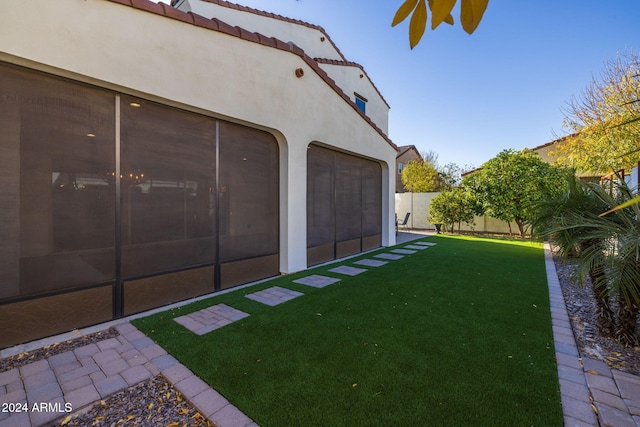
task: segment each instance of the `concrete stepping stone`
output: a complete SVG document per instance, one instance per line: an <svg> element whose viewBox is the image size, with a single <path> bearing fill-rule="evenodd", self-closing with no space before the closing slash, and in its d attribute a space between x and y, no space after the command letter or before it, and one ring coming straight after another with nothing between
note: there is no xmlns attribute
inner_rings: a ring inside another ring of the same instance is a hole
<svg viewBox="0 0 640 427"><path fill-rule="evenodd" d="M403 247L406 249L417 250L423 250L428 248L431 246L419 245L408 245Z"/></svg>
<svg viewBox="0 0 640 427"><path fill-rule="evenodd" d="M198 311L193 313L175 318L174 321L180 324L194 333L198 335L202 335L232 323L248 316L249 314L233 308L224 304L219 304Z"/></svg>
<svg viewBox="0 0 640 427"><path fill-rule="evenodd" d="M369 259L365 259L358 261L354 262L354 264L372 267L378 267L386 264L389 262L379 260Z"/></svg>
<svg viewBox="0 0 640 427"><path fill-rule="evenodd" d="M301 284L318 288L322 288L329 285L340 281L340 279L319 275L312 275L296 280L292 281L295 283Z"/></svg>
<svg viewBox="0 0 640 427"><path fill-rule="evenodd" d="M253 300L270 306L274 306L280 304L298 297L304 295L303 293L276 286L270 288L250 294L246 295L245 297Z"/></svg>
<svg viewBox="0 0 640 427"><path fill-rule="evenodd" d="M342 274L351 276L355 276L367 271L366 269L348 266L343 265L329 270L330 272Z"/></svg>
<svg viewBox="0 0 640 427"><path fill-rule="evenodd" d="M404 256L402 255L385 253L381 253L373 256L376 258L391 260L398 260L403 258Z"/></svg>
<svg viewBox="0 0 640 427"><path fill-rule="evenodd" d="M412 245L432 246L438 245L436 244L438 243L431 242L413 242Z"/></svg>
<svg viewBox="0 0 640 427"><path fill-rule="evenodd" d="M398 254L405 254L403 255L413 254L417 252L416 250L404 249L394 249L390 251L390 252Z"/></svg>

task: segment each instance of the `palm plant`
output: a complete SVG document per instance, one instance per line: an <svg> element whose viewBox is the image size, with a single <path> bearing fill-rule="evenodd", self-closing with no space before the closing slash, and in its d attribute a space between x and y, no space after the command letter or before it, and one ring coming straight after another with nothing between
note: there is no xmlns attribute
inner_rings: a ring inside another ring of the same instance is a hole
<svg viewBox="0 0 640 427"><path fill-rule="evenodd" d="M540 202L536 204L536 218L533 222L533 234L550 239L563 257L576 254L582 261L585 254L589 254L588 261L580 262L580 282L583 283L587 273L591 279L592 287L598 308L597 325L599 333L604 336L613 337L615 328L613 312L610 303L609 291L605 271L605 251L608 235L604 237L592 235L588 226L582 221L585 214L598 218L598 214L605 212L608 206L601 201L587 184L578 179L573 171L567 171L567 185L565 191L556 196Z"/></svg>
<svg viewBox="0 0 640 427"><path fill-rule="evenodd" d="M640 310L640 206L636 203L625 208L616 210L605 215L596 215L587 213L574 220L580 220L584 232L578 241L598 240L602 243L602 247L588 247L581 256L581 266L583 270L589 263L602 261L604 256L604 269L607 288L618 296L619 307L618 312L618 326L615 331L616 338L624 345L636 345L640 343L636 330L637 321ZM610 208L621 204L633 198L632 192L623 180L619 180L616 191L608 192L603 187L595 185L591 187L595 197Z"/></svg>

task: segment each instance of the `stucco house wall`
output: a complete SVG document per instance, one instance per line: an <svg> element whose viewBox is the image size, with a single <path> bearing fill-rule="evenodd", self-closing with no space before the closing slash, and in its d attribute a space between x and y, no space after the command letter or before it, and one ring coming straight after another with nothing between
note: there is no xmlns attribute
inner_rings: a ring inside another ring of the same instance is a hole
<svg viewBox="0 0 640 427"><path fill-rule="evenodd" d="M179 109L225 120L268 132L276 138L279 148L279 266L281 274L307 269L306 249L307 151L311 143L374 161L380 165L382 172L381 242L383 246L395 244L394 221L395 166L396 148L386 135L386 131L357 110L351 96L332 84L318 64L302 50L283 41L243 30L224 23L144 0L24 0L4 4L0 20L0 62L16 65L113 91L118 94L130 95ZM329 43L324 55L336 55ZM293 25L292 37L303 37ZM5 266L10 266L17 260L5 260ZM0 305L0 317L5 306Z"/></svg>
<svg viewBox="0 0 640 427"><path fill-rule="evenodd" d="M304 50L305 54L317 61L320 66L353 101L356 93L367 100L366 115L388 136L388 114L390 107L375 86L361 65L348 61L340 51L323 28L319 26L246 7L222 0L178 0L173 2L176 7L185 11L190 11L209 18L214 17L234 26L238 26L251 31L292 43Z"/></svg>

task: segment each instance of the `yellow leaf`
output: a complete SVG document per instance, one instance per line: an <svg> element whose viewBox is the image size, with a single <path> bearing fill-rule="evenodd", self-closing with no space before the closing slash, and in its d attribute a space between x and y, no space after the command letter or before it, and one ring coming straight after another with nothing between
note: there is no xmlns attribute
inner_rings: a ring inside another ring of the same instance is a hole
<svg viewBox="0 0 640 427"><path fill-rule="evenodd" d="M101 400L100 403L103 407L104 406L108 404L107 403L105 400Z"/></svg>
<svg viewBox="0 0 640 427"><path fill-rule="evenodd" d="M587 370L587 373L594 375L599 375L599 373L593 370Z"/></svg>
<svg viewBox="0 0 640 427"><path fill-rule="evenodd" d="M61 427L66 425L67 424L68 424L72 417L70 416L72 415L69 415L63 419L60 424Z"/></svg>
<svg viewBox="0 0 640 427"><path fill-rule="evenodd" d="M406 0L400 7L397 11L395 15L392 23L392 27L396 25L406 19L411 12L415 9L418 0Z"/></svg>
<svg viewBox="0 0 640 427"><path fill-rule="evenodd" d="M426 25L427 19L427 10L425 0L419 0L418 4L411 18L409 29L410 46L412 50L418 43L422 37L424 33Z"/></svg>
<svg viewBox="0 0 640 427"><path fill-rule="evenodd" d="M482 19L484 13L488 4L489 0L462 0L461 5L461 13L460 17L463 29L469 34L473 33Z"/></svg>
<svg viewBox="0 0 640 427"><path fill-rule="evenodd" d="M128 421L129 421L135 418L137 416L135 415L130 415L126 417L125 422Z"/></svg>
<svg viewBox="0 0 640 427"><path fill-rule="evenodd" d="M169 424L165 427L180 427L178 422L173 422Z"/></svg>
<svg viewBox="0 0 640 427"><path fill-rule="evenodd" d="M437 27L449 17L451 16L451 12L457 0L429 0L429 6L431 10L432 14L431 20L432 24L431 28L434 29Z"/></svg>
<svg viewBox="0 0 640 427"><path fill-rule="evenodd" d="M596 415L598 414L598 410L596 406L593 404L591 404L591 406Z"/></svg>
<svg viewBox="0 0 640 427"><path fill-rule="evenodd" d="M189 413L189 409L183 408L179 408L178 410L178 414L181 415L185 415Z"/></svg>
<svg viewBox="0 0 640 427"><path fill-rule="evenodd" d="M155 404L154 406L154 403L150 403L147 408L150 410L154 408Z"/></svg>
<svg viewBox="0 0 640 427"><path fill-rule="evenodd" d="M177 402L182 402L182 394L179 392L177 392L176 394L177 400Z"/></svg>
<svg viewBox="0 0 640 427"><path fill-rule="evenodd" d="M444 22L450 25L454 25L454 20L451 14L450 14L445 18Z"/></svg>

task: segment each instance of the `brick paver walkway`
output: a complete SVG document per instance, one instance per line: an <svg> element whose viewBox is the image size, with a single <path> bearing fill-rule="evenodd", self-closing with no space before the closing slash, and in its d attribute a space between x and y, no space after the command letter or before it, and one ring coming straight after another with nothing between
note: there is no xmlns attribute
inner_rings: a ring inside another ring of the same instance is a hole
<svg viewBox="0 0 640 427"><path fill-rule="evenodd" d="M219 304L182 316L175 318L174 321L180 324L198 335L202 335L222 327L249 316L249 314L233 308L224 304Z"/></svg>
<svg viewBox="0 0 640 427"><path fill-rule="evenodd" d="M295 283L301 284L318 288L322 288L329 285L340 281L340 279L319 275L311 275L306 277L292 281Z"/></svg>
<svg viewBox="0 0 640 427"><path fill-rule="evenodd" d="M274 306L280 304L298 297L304 295L303 293L280 287L274 286L275 287L268 288L258 292L246 295L246 299L247 298L257 301L270 306Z"/></svg>
<svg viewBox="0 0 640 427"><path fill-rule="evenodd" d="M13 409L19 408L27 411L0 412L0 427L16 427L39 426L61 417L70 411L75 411L93 404L109 395L161 374L168 380L206 417L220 426L257 426L255 423L160 347L129 323L124 323L116 326L120 336L84 346L14 369L0 373L0 404L14 404Z"/></svg>
<svg viewBox="0 0 640 427"><path fill-rule="evenodd" d="M545 244L545 260L549 290L555 349L565 425L570 426L591 426L640 427L640 377L617 370L612 370L603 362L580 357L574 337L553 259L548 244ZM597 413L593 410L592 403L597 409Z"/></svg>
<svg viewBox="0 0 640 427"><path fill-rule="evenodd" d="M369 259L365 259L354 262L354 264L359 265L371 267L379 267L384 265L388 263L389 262L379 260Z"/></svg>
<svg viewBox="0 0 640 427"><path fill-rule="evenodd" d="M366 269L365 269L354 267L344 265L328 270L329 271L335 273L351 276L355 276L365 272L368 270Z"/></svg>

